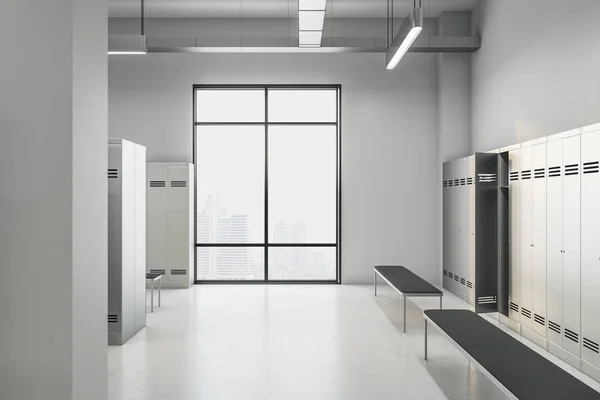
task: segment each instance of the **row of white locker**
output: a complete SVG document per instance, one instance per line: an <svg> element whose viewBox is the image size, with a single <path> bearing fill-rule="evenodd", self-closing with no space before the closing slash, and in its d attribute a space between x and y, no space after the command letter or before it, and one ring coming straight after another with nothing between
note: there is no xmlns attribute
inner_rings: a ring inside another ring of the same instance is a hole
<svg viewBox="0 0 600 400"><path fill-rule="evenodd" d="M509 299L510 303L510 318L595 366L600 368L600 315L597 310L600 303L600 211L600 131L581 133L577 132L550 138L545 142L524 146L510 152L510 250L511 254Z"/></svg>

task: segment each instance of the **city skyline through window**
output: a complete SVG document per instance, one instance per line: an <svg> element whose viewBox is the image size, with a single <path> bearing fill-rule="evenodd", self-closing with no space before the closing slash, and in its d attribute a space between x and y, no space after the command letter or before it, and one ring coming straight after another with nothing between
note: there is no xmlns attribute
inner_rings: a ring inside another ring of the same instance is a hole
<svg viewBox="0 0 600 400"><path fill-rule="evenodd" d="M339 87L207 87L197 86L194 91L195 109L194 129L196 177L196 281L258 281L339 282L339 217Z"/></svg>

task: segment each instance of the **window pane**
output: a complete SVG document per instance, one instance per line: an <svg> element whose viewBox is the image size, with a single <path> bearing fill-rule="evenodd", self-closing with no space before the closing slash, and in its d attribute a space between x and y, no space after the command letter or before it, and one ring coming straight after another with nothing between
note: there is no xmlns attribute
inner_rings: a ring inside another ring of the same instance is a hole
<svg viewBox="0 0 600 400"><path fill-rule="evenodd" d="M258 247L197 247L197 280L264 280L264 248Z"/></svg>
<svg viewBox="0 0 600 400"><path fill-rule="evenodd" d="M197 193L197 243L264 243L264 146L264 126L198 126L196 143Z"/></svg>
<svg viewBox="0 0 600 400"><path fill-rule="evenodd" d="M277 247L275 248L269 248L269 280L336 280L336 247L325 247L321 248L311 247Z"/></svg>
<svg viewBox="0 0 600 400"><path fill-rule="evenodd" d="M333 89L325 90L269 90L269 122L337 122L337 91Z"/></svg>
<svg viewBox="0 0 600 400"><path fill-rule="evenodd" d="M336 173L336 126L272 126L269 131L269 243L336 243L336 202L337 198Z"/></svg>
<svg viewBox="0 0 600 400"><path fill-rule="evenodd" d="M196 101L197 113L196 114L197 122L264 122L265 118L265 93L263 89L255 90L203 90L197 90L196 97Z"/></svg>

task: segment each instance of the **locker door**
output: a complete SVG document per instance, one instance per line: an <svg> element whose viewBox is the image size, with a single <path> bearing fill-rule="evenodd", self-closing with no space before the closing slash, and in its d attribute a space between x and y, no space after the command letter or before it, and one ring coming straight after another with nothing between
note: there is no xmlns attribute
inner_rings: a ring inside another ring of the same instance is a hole
<svg viewBox="0 0 600 400"><path fill-rule="evenodd" d="M563 162L564 166L563 189L563 318L564 330L563 347L576 355L581 355L581 312L580 287L581 283L580 262L580 198L580 144L581 136L574 136L563 140Z"/></svg>
<svg viewBox="0 0 600 400"><path fill-rule="evenodd" d="M169 206L168 201L168 165L159 163L148 163L147 174L148 185L147 192L147 213L148 217L147 226L147 267L148 271L157 271L166 274L168 269L168 210Z"/></svg>
<svg viewBox="0 0 600 400"><path fill-rule="evenodd" d="M521 160L520 205L520 269L521 275L520 279L521 299L521 324L527 328L532 329L532 304L533 300L532 295L532 226L533 222L532 218L533 194L532 179L533 157L532 147L525 147L520 150Z"/></svg>
<svg viewBox="0 0 600 400"><path fill-rule="evenodd" d="M453 275L453 237L454 239L452 222L454 217L452 205L453 173L453 164L450 162L443 164L443 287L448 290L452 291L452 283L453 279L450 277L449 273Z"/></svg>
<svg viewBox="0 0 600 400"><path fill-rule="evenodd" d="M466 234L468 222L467 219L467 195L466 186L467 164L465 159L455 162L455 185L454 189L455 195L455 201L453 205L455 210L456 247L455 251L456 255L454 267L454 293L463 300L466 300L465 285L465 273L467 269L467 245Z"/></svg>
<svg viewBox="0 0 600 400"><path fill-rule="evenodd" d="M475 213L475 177L476 173L475 162L475 156L471 156L467 158L467 203L468 201L467 216L468 221L467 230L467 263L466 286L467 300L471 305L475 306L475 277L476 255L475 230L476 226Z"/></svg>
<svg viewBox="0 0 600 400"><path fill-rule="evenodd" d="M520 279L520 268L519 270L520 261L519 257L520 251L519 231L520 201L520 164L519 160L520 154L520 150L514 150L509 153L509 213L509 251L510 255L509 278L509 317L518 322L520 321L520 287L519 283Z"/></svg>
<svg viewBox="0 0 600 400"><path fill-rule="evenodd" d="M189 245L190 241L189 234L189 208L193 206L189 201L189 166L185 165L183 166L169 166L169 247L169 274L172 280L184 282L188 282L189 264Z"/></svg>
<svg viewBox="0 0 600 400"><path fill-rule="evenodd" d="M597 314L600 304L600 247L599 243L600 221L600 131L596 132L588 133L581 136L581 149L583 174L581 178L581 302L581 333L583 338L582 347L582 359L600 368L600 319Z"/></svg>
<svg viewBox="0 0 600 400"><path fill-rule="evenodd" d="M546 143L542 143L534 146L533 151L534 172L532 187L533 185L533 209L532 236L533 240L532 265L532 284L533 330L540 335L546 337L546 232L546 172L547 156Z"/></svg>
<svg viewBox="0 0 600 400"><path fill-rule="evenodd" d="M549 141L547 145L548 165L547 196L547 317L548 321L547 332L548 340L562 347L562 318L563 314L562 303L562 274L563 256L562 252L563 220L563 186L562 181L563 149L562 140Z"/></svg>

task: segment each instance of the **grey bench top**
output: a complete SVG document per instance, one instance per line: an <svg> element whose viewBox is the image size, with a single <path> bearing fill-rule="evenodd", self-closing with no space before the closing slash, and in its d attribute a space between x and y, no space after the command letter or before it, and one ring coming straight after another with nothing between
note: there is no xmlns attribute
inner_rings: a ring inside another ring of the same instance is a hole
<svg viewBox="0 0 600 400"><path fill-rule="evenodd" d="M403 266L375 266L374 269L376 271L401 292L406 295L417 294L443 295L442 291L421 278Z"/></svg>
<svg viewBox="0 0 600 400"><path fill-rule="evenodd" d="M146 280L154 280L162 276L162 274L156 273L146 273Z"/></svg>
<svg viewBox="0 0 600 400"><path fill-rule="evenodd" d="M423 313L459 346L510 392L520 400L553 400L578 399L576 400L600 399L600 393L596 391L527 346L471 311L465 310L427 310Z"/></svg>

